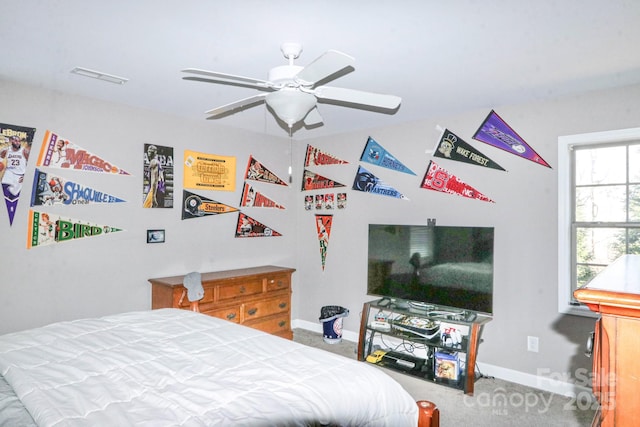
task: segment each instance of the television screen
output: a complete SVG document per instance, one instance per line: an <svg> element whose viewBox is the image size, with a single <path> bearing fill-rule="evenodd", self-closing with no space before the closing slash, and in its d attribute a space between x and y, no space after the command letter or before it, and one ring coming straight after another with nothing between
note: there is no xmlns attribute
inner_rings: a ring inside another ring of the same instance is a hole
<svg viewBox="0 0 640 427"><path fill-rule="evenodd" d="M387 297L492 314L493 310L493 249L494 227L443 226L370 224L368 235L368 276L367 291L368 295Z"/></svg>

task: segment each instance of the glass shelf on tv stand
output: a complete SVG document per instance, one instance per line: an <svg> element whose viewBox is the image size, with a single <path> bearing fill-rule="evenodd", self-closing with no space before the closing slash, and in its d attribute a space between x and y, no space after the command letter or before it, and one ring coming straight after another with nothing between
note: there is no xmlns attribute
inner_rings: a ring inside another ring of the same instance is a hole
<svg viewBox="0 0 640 427"><path fill-rule="evenodd" d="M428 352L456 353L460 355L462 368L454 380L439 378L434 372L435 367L430 368L429 363L435 363L435 358L426 357L422 370L408 369L401 365L381 361L377 364L414 376L463 390L465 394L473 395L475 379L475 362L483 326L490 321L491 317L483 313L432 304L418 304L400 300L393 300L384 298L365 303L363 308L358 348L358 360L365 361L373 351L374 337L390 337L402 341L403 345L397 348L411 348L417 344ZM397 320L403 318L434 321L441 326L445 325L464 332L451 341L443 339L442 330L428 332L420 330L418 332L405 328L398 328ZM381 313L387 320L386 325L377 325L372 323ZM411 353L404 352L400 352L412 357ZM420 359L414 359L418 365Z"/></svg>

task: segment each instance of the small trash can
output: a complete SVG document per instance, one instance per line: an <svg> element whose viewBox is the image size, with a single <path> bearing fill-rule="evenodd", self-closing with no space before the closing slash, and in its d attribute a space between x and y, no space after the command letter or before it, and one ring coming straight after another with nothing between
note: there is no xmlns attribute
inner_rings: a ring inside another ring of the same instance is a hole
<svg viewBox="0 0 640 427"><path fill-rule="evenodd" d="M334 344L341 342L342 338L342 330L343 318L349 315L349 310L340 306L323 306L321 309L321 315L319 319L323 324L323 337L325 343Z"/></svg>

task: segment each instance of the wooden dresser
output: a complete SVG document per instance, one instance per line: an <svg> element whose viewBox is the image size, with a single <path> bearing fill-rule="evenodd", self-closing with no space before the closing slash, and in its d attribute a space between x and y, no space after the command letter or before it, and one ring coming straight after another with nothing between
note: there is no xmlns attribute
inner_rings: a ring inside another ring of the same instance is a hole
<svg viewBox="0 0 640 427"><path fill-rule="evenodd" d="M286 338L292 339L290 302L291 304L291 276L295 269L275 266L262 266L257 267L205 273L201 274L204 296L196 305L201 313L224 319ZM186 295L186 289L183 285L185 275L148 279L152 286L152 309L167 308L175 308L190 309L190 303Z"/></svg>
<svg viewBox="0 0 640 427"><path fill-rule="evenodd" d="M622 427L639 425L640 403L640 255L624 255L606 268L588 284L573 293L576 299L601 315L596 324L593 345L593 391L600 404L592 426L611 426Z"/></svg>

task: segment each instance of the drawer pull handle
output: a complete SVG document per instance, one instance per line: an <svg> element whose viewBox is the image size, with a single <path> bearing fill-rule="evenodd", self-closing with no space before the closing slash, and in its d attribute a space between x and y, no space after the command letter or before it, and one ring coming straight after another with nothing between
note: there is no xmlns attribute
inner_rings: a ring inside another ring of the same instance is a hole
<svg viewBox="0 0 640 427"><path fill-rule="evenodd" d="M286 321L280 321L278 325L280 326L278 327L284 327L286 325Z"/></svg>
<svg viewBox="0 0 640 427"><path fill-rule="evenodd" d="M283 302L282 301L279 305L280 308L283 309L287 307L287 303Z"/></svg>
<svg viewBox="0 0 640 427"><path fill-rule="evenodd" d="M230 313L225 317L229 320L231 320L235 318L236 316L236 314L234 313Z"/></svg>
<svg viewBox="0 0 640 427"><path fill-rule="evenodd" d="M257 308L253 308L248 310L248 314L252 316L253 315L255 315L258 310Z"/></svg>

